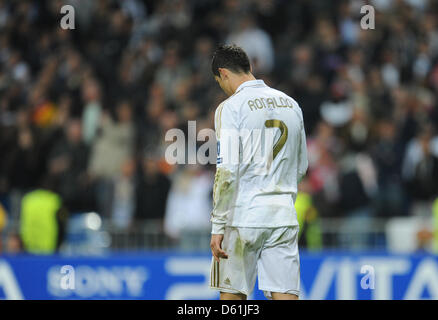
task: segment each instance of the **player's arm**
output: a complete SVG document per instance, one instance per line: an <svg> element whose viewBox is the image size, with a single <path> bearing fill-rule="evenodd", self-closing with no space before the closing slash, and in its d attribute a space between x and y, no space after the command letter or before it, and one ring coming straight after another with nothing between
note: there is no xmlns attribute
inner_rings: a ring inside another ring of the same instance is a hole
<svg viewBox="0 0 438 320"><path fill-rule="evenodd" d="M218 142L218 152L216 170L213 192L213 208L211 216L212 228L212 234L223 234L227 220L234 203L237 186L237 174L239 159L239 129L236 112L228 105L222 103L216 111L215 122L216 137Z"/></svg>

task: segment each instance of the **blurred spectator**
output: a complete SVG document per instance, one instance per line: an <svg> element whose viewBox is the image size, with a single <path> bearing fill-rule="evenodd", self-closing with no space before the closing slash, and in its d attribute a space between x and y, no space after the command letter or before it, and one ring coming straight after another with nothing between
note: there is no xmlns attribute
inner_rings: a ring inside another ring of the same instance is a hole
<svg viewBox="0 0 438 320"><path fill-rule="evenodd" d="M101 102L100 91L97 81L89 80L83 83L82 89L83 99L85 103L82 119L83 135L83 139L86 144L90 145L94 140L96 135L99 128L99 122L101 115L102 109Z"/></svg>
<svg viewBox="0 0 438 320"><path fill-rule="evenodd" d="M157 83L163 87L164 93L167 101L171 102L175 102L176 96L177 94L176 89L183 81L187 81L190 71L187 65L181 60L179 48L177 44L171 42L165 50L163 56L163 61L162 65L156 72L156 79Z"/></svg>
<svg viewBox="0 0 438 320"><path fill-rule="evenodd" d="M369 243L365 230L370 230L372 227L372 218L374 214L372 207L371 200L374 196L377 190L377 185L375 169L370 157L362 153L356 154L346 154L341 161L339 188L339 208L343 211L345 218L343 227L343 231L340 235L340 245L345 248L346 247L354 249L366 249Z"/></svg>
<svg viewBox="0 0 438 320"><path fill-rule="evenodd" d="M338 167L335 158L341 151L342 146L339 138L335 136L333 127L322 121L319 123L313 136L309 137L307 141L308 147L309 169L308 174L313 193L314 193L317 208L322 216L339 216L340 212L335 207L339 197L338 174Z"/></svg>
<svg viewBox="0 0 438 320"><path fill-rule="evenodd" d="M232 30L227 40L228 43L233 43L243 48L250 59L253 73L256 74L268 74L273 69L274 61L274 55L272 41L270 35L265 31L256 25L253 17L249 15L239 18L237 29Z"/></svg>
<svg viewBox="0 0 438 320"><path fill-rule="evenodd" d="M112 208L112 221L115 226L121 229L126 229L133 224L135 204L135 185L134 180L135 164L133 160L129 159L123 164L120 176L116 176L113 181L114 189Z"/></svg>
<svg viewBox="0 0 438 320"><path fill-rule="evenodd" d="M114 178L122 175L122 167L126 161L133 156L134 148L134 126L132 118L132 108L128 101L122 101L117 105L116 114L116 122L113 121L107 113L103 115L100 134L95 140L92 150L91 157L88 169L91 176L97 180L97 202L99 213L106 217L110 217L112 210L112 199L114 195Z"/></svg>
<svg viewBox="0 0 438 320"><path fill-rule="evenodd" d="M34 254L50 254L58 251L64 239L68 213L59 195L51 191L51 186L45 183L45 187L26 193L23 198L22 202L20 218L20 237L25 251ZM18 247L14 243L13 248Z"/></svg>
<svg viewBox="0 0 438 320"><path fill-rule="evenodd" d="M6 239L5 252L9 254L17 254L22 252L23 250L23 245L22 241L20 237L17 233L13 232L14 233L9 233Z"/></svg>
<svg viewBox="0 0 438 320"><path fill-rule="evenodd" d="M313 204L313 201L311 193L311 187L308 178L304 178L299 185L299 191L295 203L295 207L299 224L300 231L299 232L299 245L308 249L309 250L317 250L322 249L322 237L319 219L319 215L317 210Z"/></svg>
<svg viewBox="0 0 438 320"><path fill-rule="evenodd" d="M164 91L163 87L155 83L149 88L149 99L146 101L142 111L142 118L137 119L137 146L138 152L143 153L150 147L159 143L163 133L159 122L161 117L167 108L167 104L165 100Z"/></svg>
<svg viewBox="0 0 438 320"><path fill-rule="evenodd" d="M4 239L4 235L3 231L6 227L8 222L8 216L6 211L2 204L0 202L0 256L4 249L3 247Z"/></svg>
<svg viewBox="0 0 438 320"><path fill-rule="evenodd" d="M412 197L413 201L413 214L427 217L431 215L432 209L432 202L438 194L438 150L434 144L432 128L429 126L421 130L419 134L409 145L406 151L405 161L403 165L403 170L404 178L408 186L408 191Z"/></svg>
<svg viewBox="0 0 438 320"><path fill-rule="evenodd" d="M6 159L8 170L7 174L10 187L24 191L32 187L37 177L37 173L36 171L37 167L38 151L35 139L30 128L22 128L17 133L16 144L13 149L11 147L10 153L6 155Z"/></svg>
<svg viewBox="0 0 438 320"><path fill-rule="evenodd" d="M135 215L136 219L141 221L154 220L159 220L162 225L164 220L166 209L166 203L170 188L171 183L168 177L160 171L159 164L157 157L150 153L141 160L140 168L141 172L137 183L136 194L136 211Z"/></svg>
<svg viewBox="0 0 438 320"><path fill-rule="evenodd" d="M312 74L305 78L306 82L301 85L296 86L295 89L296 95L300 97L300 105L307 106L302 109L306 133L310 136L314 133L315 128L320 120L321 120L320 107L325 99L326 95L324 90L323 81L321 77L316 74Z"/></svg>
<svg viewBox="0 0 438 320"><path fill-rule="evenodd" d="M6 211L3 205L0 202L0 231L4 231L2 230L6 227L8 220L8 216Z"/></svg>
<svg viewBox="0 0 438 320"><path fill-rule="evenodd" d="M432 227L433 239L433 243L432 248L433 246L433 252L436 254L438 254L438 196L434 201L432 207L433 226Z"/></svg>
<svg viewBox="0 0 438 320"><path fill-rule="evenodd" d="M198 165L188 165L175 174L169 194L167 202L164 224L165 231L168 236L179 241L180 247L184 249L197 248L201 247L206 248L210 247L208 241L204 243L199 243L199 239L200 235L209 235L210 227L210 215L212 208L212 190L214 178L211 172L205 170Z"/></svg>
<svg viewBox="0 0 438 320"><path fill-rule="evenodd" d="M101 126L101 134L97 137L93 147L93 151L91 155L89 172L97 177L110 178L115 176L121 173L123 163L132 156L133 150L134 128L132 118L132 107L127 101L123 101L118 104L116 111L116 121L112 120L109 114L104 114Z"/></svg>
<svg viewBox="0 0 438 320"><path fill-rule="evenodd" d="M54 145L51 151L47 157L48 161L48 168L50 177L55 181L56 187L69 210L76 212L79 211L86 211L94 206L92 195L93 185L87 173L87 168L89 156L89 149L82 139L82 127L79 119L71 119L67 124L65 130L65 135L58 140Z"/></svg>
<svg viewBox="0 0 438 320"><path fill-rule="evenodd" d="M379 191L376 195L375 203L376 215L383 217L388 217L407 214L405 197L401 177L401 166L402 160L399 155L402 153L402 146L397 135L397 129L394 123L389 120L383 120L377 124L377 139L376 144L372 151L373 159L377 170L378 188Z"/></svg>
<svg viewBox="0 0 438 320"><path fill-rule="evenodd" d="M335 127L340 127L347 124L353 117L354 107L349 99L347 99L346 93L346 89L343 83L337 82L332 85L331 90L331 99L323 102L320 108L321 114L322 119L331 125Z"/></svg>

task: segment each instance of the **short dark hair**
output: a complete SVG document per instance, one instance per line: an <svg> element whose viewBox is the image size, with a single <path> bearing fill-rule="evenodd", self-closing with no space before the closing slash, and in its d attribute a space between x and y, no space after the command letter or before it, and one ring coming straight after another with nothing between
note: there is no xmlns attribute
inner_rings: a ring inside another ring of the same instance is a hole
<svg viewBox="0 0 438 320"><path fill-rule="evenodd" d="M237 46L233 44L234 45L221 45L217 48L213 54L212 63L212 71L215 76L220 76L218 68L226 68L230 70L235 73L249 73L251 69L250 68L250 62L248 56L242 48Z"/></svg>

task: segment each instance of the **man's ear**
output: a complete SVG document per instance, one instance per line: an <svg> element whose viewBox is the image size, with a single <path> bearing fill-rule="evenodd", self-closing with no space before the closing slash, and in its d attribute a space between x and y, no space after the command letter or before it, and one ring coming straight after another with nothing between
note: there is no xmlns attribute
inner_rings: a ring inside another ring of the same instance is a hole
<svg viewBox="0 0 438 320"><path fill-rule="evenodd" d="M218 70L220 74L222 80L226 80L224 79L228 78L228 70L224 68L218 68Z"/></svg>

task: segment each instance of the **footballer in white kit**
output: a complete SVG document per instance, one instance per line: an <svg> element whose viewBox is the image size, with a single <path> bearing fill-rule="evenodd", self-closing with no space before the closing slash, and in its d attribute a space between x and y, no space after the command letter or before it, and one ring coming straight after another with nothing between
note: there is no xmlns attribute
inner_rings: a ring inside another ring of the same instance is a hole
<svg viewBox="0 0 438 320"><path fill-rule="evenodd" d="M215 127L218 144L218 157L213 196L214 202L211 216L212 228L211 248L213 253L211 272L210 287L221 291L221 299L245 299L253 290L258 275L259 289L264 291L266 297L274 299L298 299L300 287L300 267L298 247L298 233L299 227L294 204L297 193L297 184L305 174L308 166L306 143L302 112L297 102L282 92L269 87L261 80L256 80L252 74L248 57L242 49L234 45L222 45L215 51L212 61L212 70L216 80L229 98L222 102L216 110L215 119Z"/></svg>

